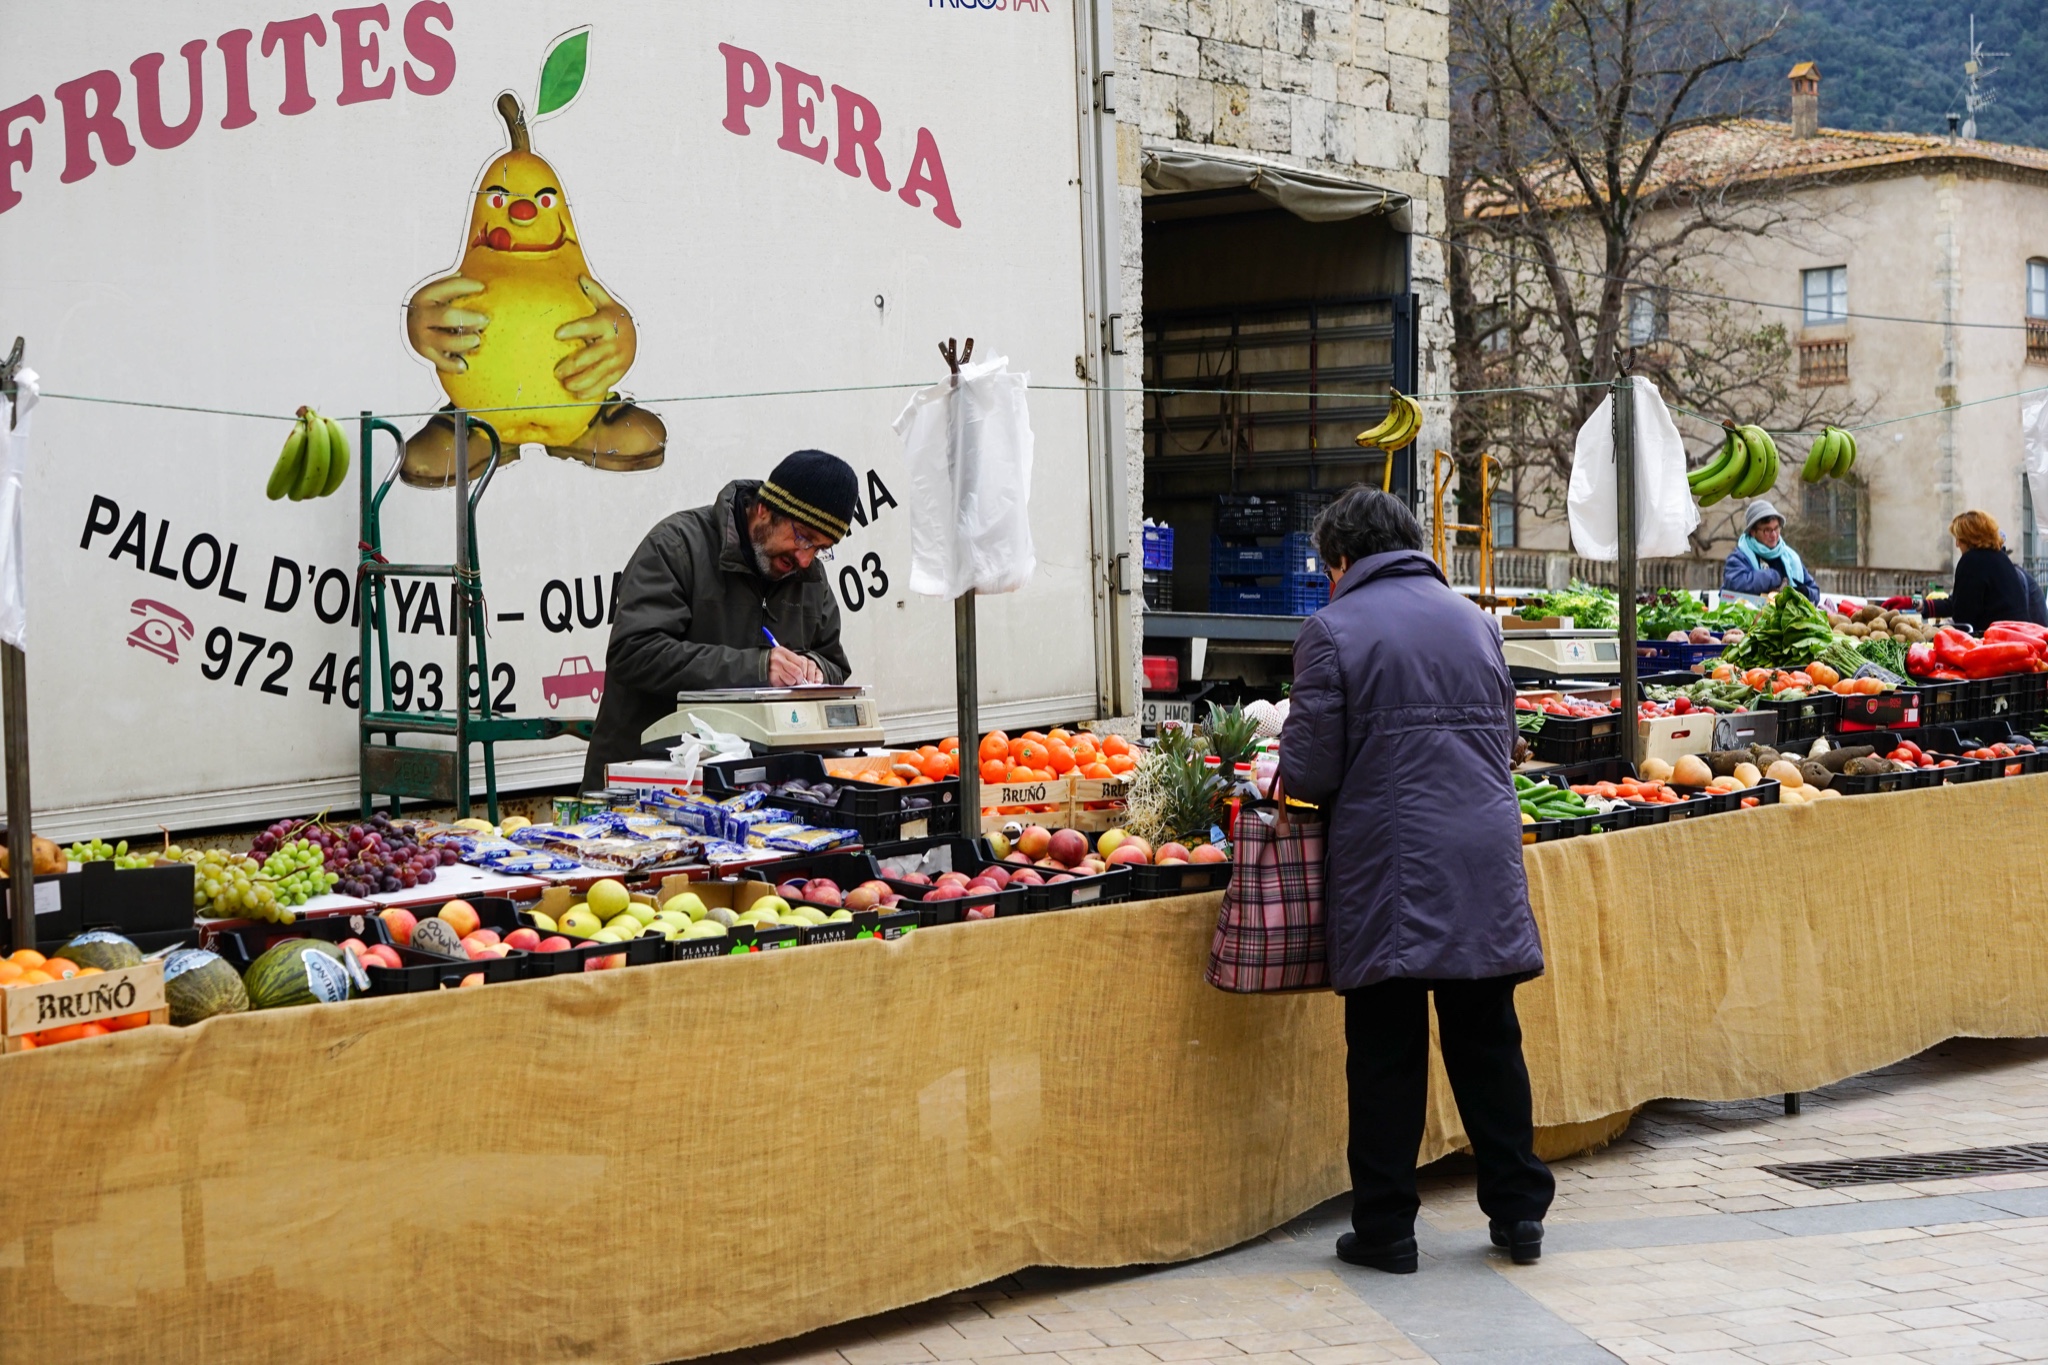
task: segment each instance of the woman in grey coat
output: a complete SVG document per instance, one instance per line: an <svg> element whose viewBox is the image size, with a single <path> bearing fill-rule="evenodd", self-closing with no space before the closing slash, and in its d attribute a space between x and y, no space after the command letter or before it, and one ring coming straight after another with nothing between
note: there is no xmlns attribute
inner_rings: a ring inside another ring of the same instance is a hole
<svg viewBox="0 0 2048 1365"><path fill-rule="evenodd" d="M1415 1271L1416 1162L1424 1124L1431 994L1446 1071L1478 1164L1478 1202L1490 1218L1492 1239L1520 1264L1537 1260L1554 1181L1534 1152L1530 1088L1513 1001L1514 986L1542 972L1542 951L1528 900L1518 804L1512 792L1513 694L1497 623L1452 590L1422 547L1422 529L1400 500L1360 485L1339 498L1315 523L1314 542L1333 584L1330 603L1305 623L1294 645L1294 680L1278 768L1285 795L1320 805L1330 821L1325 902L1331 980L1345 1000L1354 1227L1336 1245L1341 1259L1397 1273Z"/></svg>

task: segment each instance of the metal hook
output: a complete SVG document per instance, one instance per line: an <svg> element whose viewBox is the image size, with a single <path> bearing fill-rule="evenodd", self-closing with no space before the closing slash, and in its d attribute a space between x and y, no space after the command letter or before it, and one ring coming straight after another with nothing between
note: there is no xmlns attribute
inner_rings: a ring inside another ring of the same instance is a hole
<svg viewBox="0 0 2048 1365"><path fill-rule="evenodd" d="M974 346L974 339L970 337L965 340L964 347L958 347L956 352L956 339L950 338L945 342L939 343L938 350L948 364L951 373L957 377L962 365L970 362Z"/></svg>

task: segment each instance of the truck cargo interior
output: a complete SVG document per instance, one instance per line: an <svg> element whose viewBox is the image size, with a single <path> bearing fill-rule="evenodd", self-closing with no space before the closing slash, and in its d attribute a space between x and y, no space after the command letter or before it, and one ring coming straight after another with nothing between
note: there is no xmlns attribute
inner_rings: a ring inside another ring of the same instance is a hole
<svg viewBox="0 0 2048 1365"><path fill-rule="evenodd" d="M1149 390L1144 407L1145 516L1173 529L1172 567L1147 568L1148 654L1178 654L1186 680L1241 680L1249 689L1268 689L1287 677L1287 644L1258 622L1201 624L1160 617L1299 617L1318 607L1328 587L1305 551L1312 517L1334 491L1362 481L1408 493L1413 487L1412 457L1359 449L1353 438L1385 414L1388 384L1412 387L1415 313L1407 289L1407 237L1383 198L1334 221L1311 221L1250 186L1159 193L1149 182L1143 211L1144 377ZM1228 503L1250 495L1284 504L1251 521L1233 519ZM1346 209L1325 203L1309 206L1318 216Z"/></svg>

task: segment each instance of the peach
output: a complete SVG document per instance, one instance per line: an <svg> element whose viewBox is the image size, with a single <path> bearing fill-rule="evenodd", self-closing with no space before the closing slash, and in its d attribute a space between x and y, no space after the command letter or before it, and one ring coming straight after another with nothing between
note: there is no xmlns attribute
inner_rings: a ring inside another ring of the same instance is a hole
<svg viewBox="0 0 2048 1365"><path fill-rule="evenodd" d="M1159 847L1153 861L1161 864L1171 861L1187 862L1189 858L1189 851L1183 844L1176 842L1168 842Z"/></svg>
<svg viewBox="0 0 2048 1365"><path fill-rule="evenodd" d="M459 938L466 938L478 930L481 923L480 917L474 908L465 901L459 899L446 902L435 915L451 926Z"/></svg>
<svg viewBox="0 0 2048 1365"><path fill-rule="evenodd" d="M1227 861L1223 852L1218 846L1211 844L1202 844L1191 851L1190 862L1200 864L1213 864Z"/></svg>
<svg viewBox="0 0 2048 1365"><path fill-rule="evenodd" d="M504 943L512 948L530 951L537 949L541 942L541 937L537 930L530 927L520 927L505 936Z"/></svg>
<svg viewBox="0 0 2048 1365"><path fill-rule="evenodd" d="M481 927L474 930L468 937L475 938L489 945L494 945L502 941L501 935L495 930L487 927Z"/></svg>
<svg viewBox="0 0 2048 1365"><path fill-rule="evenodd" d="M1080 863L1089 853L1086 835L1071 829L1062 829L1051 835L1048 847L1048 854L1053 861L1064 867L1071 867Z"/></svg>
<svg viewBox="0 0 2048 1365"><path fill-rule="evenodd" d="M1119 845L1109 856L1108 861L1111 866L1130 865L1144 865L1150 862L1148 851L1139 840L1132 838Z"/></svg>
<svg viewBox="0 0 2048 1365"><path fill-rule="evenodd" d="M416 917L409 911L399 908L393 907L382 910L380 917L395 942L400 945L409 945L413 929L417 922Z"/></svg>
<svg viewBox="0 0 2048 1365"><path fill-rule="evenodd" d="M544 952L556 952L565 951L573 946L572 942L566 937L559 935L552 935L539 941L534 950Z"/></svg>

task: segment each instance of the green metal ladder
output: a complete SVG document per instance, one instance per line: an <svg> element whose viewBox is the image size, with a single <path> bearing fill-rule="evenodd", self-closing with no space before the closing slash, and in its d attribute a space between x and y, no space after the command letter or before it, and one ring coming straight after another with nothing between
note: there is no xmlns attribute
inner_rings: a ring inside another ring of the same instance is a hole
<svg viewBox="0 0 2048 1365"><path fill-rule="evenodd" d="M548 740L572 732L588 738L588 722L494 716L490 697L486 610L478 563L475 511L500 462L502 443L492 426L461 411L449 412L457 433L454 563L388 563L382 551L381 509L403 465L404 436L395 426L364 411L360 419L360 553L357 576L362 683L359 765L360 811L367 818L377 796L388 797L393 815L406 797L454 805L460 819L471 816L471 746L482 749L487 816L494 825L499 819L494 747L499 742ZM385 605L386 582L403 578L453 581L456 662L453 710L409 711L393 703L393 674ZM379 484L372 473L373 438L381 430L398 445L398 457ZM488 438L490 452L484 471L471 486L467 457L472 430ZM400 745L400 734L452 736L454 748Z"/></svg>

